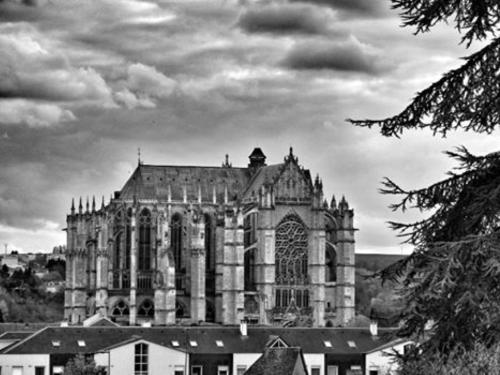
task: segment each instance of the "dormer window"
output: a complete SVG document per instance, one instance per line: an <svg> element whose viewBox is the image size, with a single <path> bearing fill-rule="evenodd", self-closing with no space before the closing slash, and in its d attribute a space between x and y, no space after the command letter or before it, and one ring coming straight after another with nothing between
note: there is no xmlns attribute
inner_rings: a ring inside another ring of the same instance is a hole
<svg viewBox="0 0 500 375"><path fill-rule="evenodd" d="M55 347L60 347L61 343L60 340L52 340L52 346Z"/></svg>
<svg viewBox="0 0 500 375"><path fill-rule="evenodd" d="M180 343L179 345L179 341L175 340L174 340L172 341L171 342L172 346L175 347L179 347Z"/></svg>
<svg viewBox="0 0 500 375"><path fill-rule="evenodd" d="M197 341L191 340L190 341L189 340L190 346L195 347L199 346L198 345Z"/></svg>
<svg viewBox="0 0 500 375"><path fill-rule="evenodd" d="M215 342L217 346L218 347L224 347L224 344L222 340L216 340Z"/></svg>
<svg viewBox="0 0 500 375"><path fill-rule="evenodd" d="M327 341L329 340L325 341L324 342L325 347L332 348L332 345L331 341Z"/></svg>
<svg viewBox="0 0 500 375"><path fill-rule="evenodd" d="M85 347L86 345L85 341L83 340L77 340L77 343L79 347Z"/></svg>
<svg viewBox="0 0 500 375"><path fill-rule="evenodd" d="M347 342L348 346L351 348L356 348L356 343L354 341L350 340L348 341Z"/></svg>

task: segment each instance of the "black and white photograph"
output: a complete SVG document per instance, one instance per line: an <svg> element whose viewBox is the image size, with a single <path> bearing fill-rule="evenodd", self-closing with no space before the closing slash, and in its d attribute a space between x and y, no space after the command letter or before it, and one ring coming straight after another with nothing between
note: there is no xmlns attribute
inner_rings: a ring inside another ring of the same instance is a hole
<svg viewBox="0 0 500 375"><path fill-rule="evenodd" d="M419 375L500 374L500 135L500 2L489 0L0 0L0 375Z"/></svg>

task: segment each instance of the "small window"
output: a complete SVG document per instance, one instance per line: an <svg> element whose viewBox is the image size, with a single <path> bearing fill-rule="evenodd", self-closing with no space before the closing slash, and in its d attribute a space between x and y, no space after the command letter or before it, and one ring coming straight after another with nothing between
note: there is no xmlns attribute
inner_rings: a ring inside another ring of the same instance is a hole
<svg viewBox="0 0 500 375"><path fill-rule="evenodd" d="M243 365L238 365L236 369L236 375L242 375L246 372L247 366Z"/></svg>
<svg viewBox="0 0 500 375"><path fill-rule="evenodd" d="M311 368L311 375L320 375L321 368L317 366L315 366Z"/></svg>
<svg viewBox="0 0 500 375"><path fill-rule="evenodd" d="M35 375L45 375L45 367L41 366L36 366L35 369Z"/></svg>
<svg viewBox="0 0 500 375"><path fill-rule="evenodd" d="M218 366L217 371L217 375L227 375L229 374L229 370L228 366Z"/></svg>
<svg viewBox="0 0 500 375"><path fill-rule="evenodd" d="M64 367L62 366L53 366L52 369L52 373L55 375L62 375L64 372Z"/></svg>
<svg viewBox="0 0 500 375"><path fill-rule="evenodd" d="M173 340L172 342L171 340L171 345L174 347L179 347L180 343L179 345L179 341Z"/></svg>
<svg viewBox="0 0 500 375"><path fill-rule="evenodd" d="M55 347L60 347L61 343L59 340L53 340L52 342L52 346Z"/></svg>
<svg viewBox="0 0 500 375"><path fill-rule="evenodd" d="M84 340L78 340L77 342L79 347L85 347L86 345L86 344Z"/></svg>
<svg viewBox="0 0 500 375"><path fill-rule="evenodd" d="M199 365L196 365L191 367L191 375L202 375L203 373L203 367Z"/></svg>
<svg viewBox="0 0 500 375"><path fill-rule="evenodd" d="M174 375L184 375L184 370L183 366L175 366L174 371Z"/></svg>
<svg viewBox="0 0 500 375"><path fill-rule="evenodd" d="M197 341L191 340L190 341L189 340L190 346L195 347L199 346L198 345Z"/></svg>
<svg viewBox="0 0 500 375"><path fill-rule="evenodd" d="M222 340L216 340L215 342L217 346L218 347L224 347L224 344Z"/></svg>
<svg viewBox="0 0 500 375"><path fill-rule="evenodd" d="M331 341L327 341L329 340L325 341L324 342L325 347L331 348L332 346L332 345Z"/></svg>
<svg viewBox="0 0 500 375"><path fill-rule="evenodd" d="M21 366L13 366L12 369L12 375L23 375L23 367Z"/></svg>
<svg viewBox="0 0 500 375"><path fill-rule="evenodd" d="M378 372L378 370L369 370L369 375L379 375Z"/></svg>
<svg viewBox="0 0 500 375"><path fill-rule="evenodd" d="M356 348L356 343L354 341L350 340L348 341L347 342L348 346L351 348Z"/></svg>

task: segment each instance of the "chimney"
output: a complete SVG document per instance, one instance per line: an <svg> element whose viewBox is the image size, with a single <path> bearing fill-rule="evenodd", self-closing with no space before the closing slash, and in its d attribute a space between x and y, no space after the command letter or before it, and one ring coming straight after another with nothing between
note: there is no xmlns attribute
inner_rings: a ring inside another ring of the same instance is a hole
<svg viewBox="0 0 500 375"><path fill-rule="evenodd" d="M378 322L374 320L373 319L370 323L370 332L372 336L378 336Z"/></svg>
<svg viewBox="0 0 500 375"><path fill-rule="evenodd" d="M246 337L247 335L247 322L245 320L241 320L240 325L240 330L241 336Z"/></svg>

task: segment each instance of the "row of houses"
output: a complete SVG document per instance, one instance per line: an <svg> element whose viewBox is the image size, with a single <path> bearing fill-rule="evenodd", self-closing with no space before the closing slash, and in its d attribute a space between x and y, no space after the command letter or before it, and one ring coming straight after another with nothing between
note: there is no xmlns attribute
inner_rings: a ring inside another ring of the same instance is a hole
<svg viewBox="0 0 500 375"><path fill-rule="evenodd" d="M80 353L93 357L97 365L104 367L108 375L240 375L249 373L256 374L256 368L269 367L274 358L276 368L284 369L292 357L296 360L303 358L303 366L308 375L386 375L396 368L390 355L395 350L401 352L409 342L395 338L391 329L378 329L374 324L369 328L288 328L248 327L244 322L240 326L154 327L117 327L105 318L88 327L47 327L33 333L20 332L6 333L0 337L0 363L2 375L55 375L64 373L64 367L69 359ZM266 373L275 375L286 374L266 371ZM302 366L292 366L296 370Z"/></svg>

